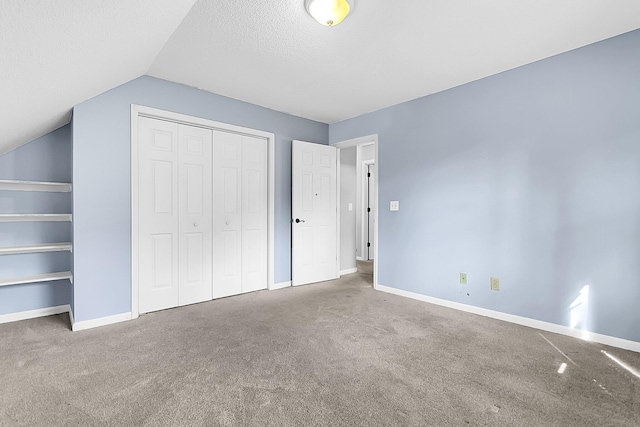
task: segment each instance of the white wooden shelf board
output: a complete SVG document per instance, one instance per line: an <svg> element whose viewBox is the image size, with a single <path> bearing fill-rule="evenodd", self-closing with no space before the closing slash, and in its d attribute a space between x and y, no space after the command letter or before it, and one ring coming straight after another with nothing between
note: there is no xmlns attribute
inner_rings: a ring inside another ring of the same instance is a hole
<svg viewBox="0 0 640 427"><path fill-rule="evenodd" d="M0 214L0 222L56 222L65 221L69 222L72 221L72 214Z"/></svg>
<svg viewBox="0 0 640 427"><path fill-rule="evenodd" d="M17 277L13 278L0 279L0 286L7 286L23 284L41 282L61 280L67 279L72 282L72 274L69 270L64 272L59 272Z"/></svg>
<svg viewBox="0 0 640 427"><path fill-rule="evenodd" d="M19 191L29 191L52 192L72 192L72 184L70 183L51 182L29 181L0 180L0 190Z"/></svg>
<svg viewBox="0 0 640 427"><path fill-rule="evenodd" d="M20 254L35 253L49 252L68 251L72 251L72 242L64 242L62 243L50 243L42 244L26 245L16 246L0 247L0 255Z"/></svg>

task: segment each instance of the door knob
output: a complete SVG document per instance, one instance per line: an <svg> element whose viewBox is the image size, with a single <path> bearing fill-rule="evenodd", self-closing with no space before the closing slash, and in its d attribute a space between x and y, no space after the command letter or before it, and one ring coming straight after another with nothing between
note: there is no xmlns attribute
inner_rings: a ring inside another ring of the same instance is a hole
<svg viewBox="0 0 640 427"><path fill-rule="evenodd" d="M302 223L306 222L303 220L299 220L301 219L296 218L295 222L298 223Z"/></svg>

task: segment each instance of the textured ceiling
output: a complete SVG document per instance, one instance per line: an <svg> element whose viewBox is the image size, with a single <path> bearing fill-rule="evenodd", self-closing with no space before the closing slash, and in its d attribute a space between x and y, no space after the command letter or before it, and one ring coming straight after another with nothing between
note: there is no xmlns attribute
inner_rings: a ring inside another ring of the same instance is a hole
<svg viewBox="0 0 640 427"><path fill-rule="evenodd" d="M303 0L113 0L2 0L0 19L0 154L68 122L72 106L143 74L147 74L326 123L331 123L455 86L640 28L640 0L402 0L358 0L352 13L339 27L322 27L306 14Z"/></svg>
<svg viewBox="0 0 640 427"><path fill-rule="evenodd" d="M8 151L69 122L72 106L146 73L159 52L194 4L195 0L11 0L1 0L0 9L0 153Z"/></svg>

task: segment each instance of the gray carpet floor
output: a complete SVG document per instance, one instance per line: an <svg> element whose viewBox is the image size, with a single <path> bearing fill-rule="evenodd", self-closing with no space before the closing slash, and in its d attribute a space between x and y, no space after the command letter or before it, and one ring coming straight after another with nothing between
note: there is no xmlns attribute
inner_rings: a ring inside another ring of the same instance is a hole
<svg viewBox="0 0 640 427"><path fill-rule="evenodd" d="M372 260L365 261L357 260L356 263L358 273L373 275L373 273L374 261Z"/></svg>
<svg viewBox="0 0 640 427"><path fill-rule="evenodd" d="M640 369L640 354L599 345L374 291L370 285L370 276L355 274L334 281L275 291L263 291L145 315L136 320L80 332L70 332L66 314L0 325L0 426L215 426L640 426L640 380L607 357L604 351ZM557 372L563 362L568 365L563 374Z"/></svg>

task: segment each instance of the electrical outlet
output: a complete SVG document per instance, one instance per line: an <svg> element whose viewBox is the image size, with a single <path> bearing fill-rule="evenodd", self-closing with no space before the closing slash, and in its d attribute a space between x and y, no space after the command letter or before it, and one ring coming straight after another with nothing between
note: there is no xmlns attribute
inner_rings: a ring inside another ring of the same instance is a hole
<svg viewBox="0 0 640 427"><path fill-rule="evenodd" d="M460 273L460 284L467 284L467 274L465 273Z"/></svg>
<svg viewBox="0 0 640 427"><path fill-rule="evenodd" d="M495 291L499 291L500 289L500 282L499 278L493 277L491 277L491 289Z"/></svg>

